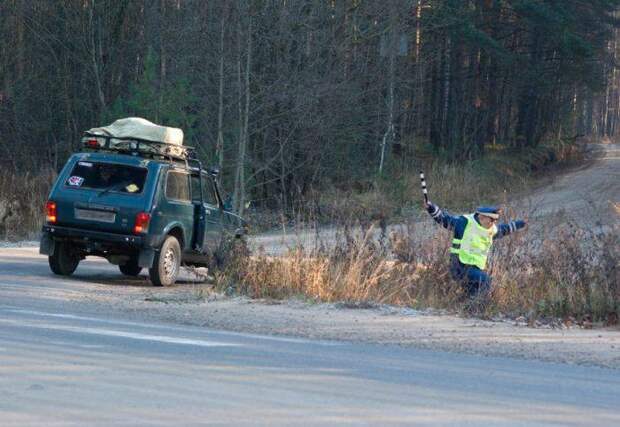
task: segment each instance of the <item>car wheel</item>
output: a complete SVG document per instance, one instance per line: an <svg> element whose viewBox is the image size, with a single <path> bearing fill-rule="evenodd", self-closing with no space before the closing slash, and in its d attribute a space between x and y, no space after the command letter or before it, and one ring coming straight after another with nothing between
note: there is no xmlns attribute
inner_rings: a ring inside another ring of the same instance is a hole
<svg viewBox="0 0 620 427"><path fill-rule="evenodd" d="M179 241L173 236L167 236L158 253L156 253L153 267L149 269L150 278L154 286L170 286L174 284L179 273L181 260L181 251Z"/></svg>
<svg viewBox="0 0 620 427"><path fill-rule="evenodd" d="M138 276L142 270L142 267L138 266L137 259L133 258L131 258L128 262L122 265L119 265L119 269L121 273L127 276Z"/></svg>
<svg viewBox="0 0 620 427"><path fill-rule="evenodd" d="M53 273L58 275L69 276L75 271L80 261L80 257L67 242L55 242L53 254L48 257L49 265Z"/></svg>

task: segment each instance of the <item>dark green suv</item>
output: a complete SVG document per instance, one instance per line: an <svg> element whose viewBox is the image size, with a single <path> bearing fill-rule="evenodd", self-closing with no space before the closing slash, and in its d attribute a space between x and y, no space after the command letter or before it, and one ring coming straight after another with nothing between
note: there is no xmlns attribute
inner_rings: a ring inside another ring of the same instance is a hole
<svg viewBox="0 0 620 427"><path fill-rule="evenodd" d="M39 252L48 256L51 270L58 275L71 275L85 256L100 256L119 266L121 273L136 277L144 268L148 268L152 283L159 286L172 285L175 281L182 263L190 265L208 265L217 249L226 246L221 243L242 236L246 225L241 218L225 208L218 186L216 171L204 170L189 147L166 147L170 144L132 139L115 139L98 135L94 137L87 134L83 141L90 152L74 154L65 165L51 191L46 208L46 218Z"/></svg>

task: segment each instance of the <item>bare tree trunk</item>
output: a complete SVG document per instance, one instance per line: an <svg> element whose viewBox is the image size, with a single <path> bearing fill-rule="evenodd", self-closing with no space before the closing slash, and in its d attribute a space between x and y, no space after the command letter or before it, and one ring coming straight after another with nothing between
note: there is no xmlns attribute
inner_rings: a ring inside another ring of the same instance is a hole
<svg viewBox="0 0 620 427"><path fill-rule="evenodd" d="M101 81L101 73L98 58L97 44L95 39L97 30L95 27L94 16L95 0L93 0L89 12L89 22L91 59L92 63L93 73L94 74L98 100L100 105L100 112L103 113L106 108L106 104Z"/></svg>
<svg viewBox="0 0 620 427"><path fill-rule="evenodd" d="M223 102L224 84L224 44L226 23L227 17L226 10L226 6L223 6L221 21L220 38L220 50L219 73L219 88L218 111L218 128L216 148L218 159L219 168L221 172L223 172L224 162L224 151L223 128L223 114L224 106Z"/></svg>
<svg viewBox="0 0 620 427"><path fill-rule="evenodd" d="M242 124L243 120L242 95L243 94L242 81L241 77L242 75L242 44L241 39L242 33L241 16L239 16L237 35L237 47L238 51L237 58L237 81L238 93L237 97L238 117L238 152L235 173L235 177L233 197L234 207L235 211L239 212L240 208L240 188L241 182L240 175L243 165L240 160L241 147L244 138L243 134L244 128Z"/></svg>
<svg viewBox="0 0 620 427"><path fill-rule="evenodd" d="M618 71L617 67L613 67L611 81L609 84L612 86L613 95L612 96L612 103L613 113L610 125L610 135L615 138L617 129L617 124L620 117L620 103L618 87L619 87ZM618 59L618 41L620 36L620 32L616 29L614 30L613 55L614 63L617 63ZM617 19L619 14L617 12L614 15Z"/></svg>
<svg viewBox="0 0 620 427"><path fill-rule="evenodd" d="M394 102L395 58L399 34L397 26L397 19L394 1L390 1L390 18L389 23L390 27L389 46L388 74L387 103L387 117L386 130L383 136L381 147L381 151L379 167L379 174L382 174L384 165L386 148L388 139L393 140L394 136Z"/></svg>
<svg viewBox="0 0 620 427"><path fill-rule="evenodd" d="M242 70L241 61L241 41L239 37L238 75L239 94L243 93L242 90L245 90L245 105L242 107L242 99L239 95L239 115L240 121L239 142L239 146L235 184L234 198L236 203L236 211L241 215L243 215L245 207L246 188L245 177L245 160L248 141L249 114L250 102L250 76L252 45L252 18L248 10L248 20L245 73L244 78L245 87L242 87L241 80L241 74Z"/></svg>
<svg viewBox="0 0 620 427"><path fill-rule="evenodd" d="M160 0L160 7L158 19L159 24L161 27L159 31L160 62L159 96L159 101L158 112L161 113L163 107L164 99L164 91L166 83L166 71L167 73L166 64L167 60L164 36L162 28L165 21L166 9L166 0Z"/></svg>
<svg viewBox="0 0 620 427"><path fill-rule="evenodd" d="M16 8L16 48L17 56L16 60L17 64L17 74L18 78L22 78L24 71L24 57L25 59L24 50L25 50L24 45L24 7L23 0L16 0L15 4Z"/></svg>
<svg viewBox="0 0 620 427"><path fill-rule="evenodd" d="M418 63L420 54L422 40L421 35L421 28L422 6L422 0L417 0L416 11L416 28L415 51L415 62Z"/></svg>
<svg viewBox="0 0 620 427"><path fill-rule="evenodd" d="M250 98L250 77L251 65L252 43L252 17L249 12L249 17L247 43L246 65L245 76L245 103L243 141L240 150L240 159L241 163L240 178L240 182L241 186L240 191L240 203L239 214L243 216L245 208L246 189L245 176L245 163L246 151L249 140L249 120Z"/></svg>
<svg viewBox="0 0 620 427"><path fill-rule="evenodd" d="M443 86L443 97L442 99L443 103L441 113L441 140L444 147L449 141L448 117L451 87L451 67L452 47L451 38L448 36L445 42L445 48L443 60L443 74L442 78Z"/></svg>

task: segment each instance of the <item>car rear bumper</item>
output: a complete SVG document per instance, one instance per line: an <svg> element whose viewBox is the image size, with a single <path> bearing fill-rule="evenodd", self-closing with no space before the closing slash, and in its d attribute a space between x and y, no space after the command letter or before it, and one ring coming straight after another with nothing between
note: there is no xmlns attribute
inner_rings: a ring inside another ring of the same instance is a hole
<svg viewBox="0 0 620 427"><path fill-rule="evenodd" d="M146 242L142 236L128 235L88 230L61 226L44 225L42 229L43 235L52 238L70 240L86 244L91 243L98 243L117 244L129 246L136 248L144 247Z"/></svg>
<svg viewBox="0 0 620 427"><path fill-rule="evenodd" d="M128 255L138 253L138 264L142 267L150 268L153 263L158 236L143 236L127 235L96 231L60 226L45 225L42 229L42 234L39 253L45 255L54 255L55 246L53 241L67 241L71 242L77 246L83 248L85 252L93 255L108 256L105 254L115 253Z"/></svg>

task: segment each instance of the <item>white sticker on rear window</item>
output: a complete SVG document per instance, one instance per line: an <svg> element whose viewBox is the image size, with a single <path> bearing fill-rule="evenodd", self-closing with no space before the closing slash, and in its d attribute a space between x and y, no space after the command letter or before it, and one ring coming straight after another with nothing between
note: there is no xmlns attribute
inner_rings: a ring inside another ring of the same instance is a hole
<svg viewBox="0 0 620 427"><path fill-rule="evenodd" d="M90 167L94 166L93 165L93 163L89 162L81 161L77 163L81 166Z"/></svg>
<svg viewBox="0 0 620 427"><path fill-rule="evenodd" d="M72 176L67 180L67 184L71 186L76 186L78 187L82 185L84 181L84 178L82 177L76 176Z"/></svg>

